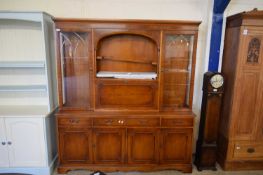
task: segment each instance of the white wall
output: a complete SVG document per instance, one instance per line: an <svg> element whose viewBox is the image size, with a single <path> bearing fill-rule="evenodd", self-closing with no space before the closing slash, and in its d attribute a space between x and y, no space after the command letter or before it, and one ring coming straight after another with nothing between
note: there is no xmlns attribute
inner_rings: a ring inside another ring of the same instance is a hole
<svg viewBox="0 0 263 175"><path fill-rule="evenodd" d="M202 21L199 30L197 54L195 84L193 106L195 113L199 116L201 103L202 91L202 83L203 73L207 70L209 50L211 23L213 0L22 0L0 0L0 10L32 11L45 11L56 17L87 18L134 19L160 19L183 20L195 20ZM263 9L263 0L232 0L226 10L226 16L242 11L247 11L257 7ZM196 126L198 126L199 117L196 121Z"/></svg>

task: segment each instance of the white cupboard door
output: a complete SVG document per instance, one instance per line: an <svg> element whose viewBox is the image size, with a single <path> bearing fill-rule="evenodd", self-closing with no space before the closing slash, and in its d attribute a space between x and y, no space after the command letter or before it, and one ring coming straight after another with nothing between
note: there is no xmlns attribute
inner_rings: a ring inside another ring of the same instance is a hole
<svg viewBox="0 0 263 175"><path fill-rule="evenodd" d="M40 167L46 165L45 156L44 135L43 118L6 118L5 121L6 127L6 131L8 146L9 153L10 167Z"/></svg>
<svg viewBox="0 0 263 175"><path fill-rule="evenodd" d="M7 167L9 166L8 151L6 139L5 127L4 122L4 118L0 118L0 167Z"/></svg>

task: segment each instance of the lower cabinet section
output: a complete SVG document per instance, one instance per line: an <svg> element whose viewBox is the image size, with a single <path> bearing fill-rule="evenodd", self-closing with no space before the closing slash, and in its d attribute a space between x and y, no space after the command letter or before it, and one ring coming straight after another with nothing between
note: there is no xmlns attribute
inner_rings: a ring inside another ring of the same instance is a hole
<svg viewBox="0 0 263 175"><path fill-rule="evenodd" d="M169 169L173 169L180 170L184 172L192 172L192 164L191 160L192 154L192 127L178 127L178 123L174 126L172 125L168 127L156 124L155 126L149 126L146 124L152 122L145 122L145 126L141 122L136 127L136 122L131 125L130 122L131 118L121 119L116 119L103 119L108 122L103 126L102 122L97 122L102 119L95 119L85 127L80 120L78 126L75 121L73 126L71 123L69 126L58 124L59 144L59 154L60 160L58 168L58 173L64 173L69 170L78 169L83 169L107 171L149 171ZM63 122L68 119L63 118ZM57 120L61 120L59 116ZM68 120L73 121L69 117Z"/></svg>

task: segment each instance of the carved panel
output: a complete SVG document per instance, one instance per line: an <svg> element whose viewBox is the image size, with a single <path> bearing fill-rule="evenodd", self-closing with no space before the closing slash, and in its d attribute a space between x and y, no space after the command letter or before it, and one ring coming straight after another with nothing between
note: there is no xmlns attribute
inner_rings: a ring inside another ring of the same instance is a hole
<svg viewBox="0 0 263 175"><path fill-rule="evenodd" d="M261 43L259 39L257 38L253 38L250 42L248 47L247 62L250 63L258 63L259 56L260 50L260 45Z"/></svg>

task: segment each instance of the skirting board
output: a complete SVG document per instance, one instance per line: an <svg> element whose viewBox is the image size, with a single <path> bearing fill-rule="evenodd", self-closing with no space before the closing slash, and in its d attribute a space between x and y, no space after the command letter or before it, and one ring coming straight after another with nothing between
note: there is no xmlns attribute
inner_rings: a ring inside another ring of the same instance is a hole
<svg viewBox="0 0 263 175"><path fill-rule="evenodd" d="M22 173L36 175L52 175L55 168L56 168L57 162L57 155L53 160L48 167L24 167L14 168L12 167L0 168L0 174L3 173Z"/></svg>

